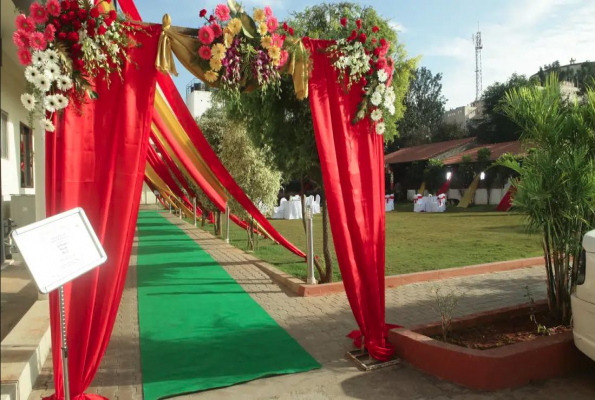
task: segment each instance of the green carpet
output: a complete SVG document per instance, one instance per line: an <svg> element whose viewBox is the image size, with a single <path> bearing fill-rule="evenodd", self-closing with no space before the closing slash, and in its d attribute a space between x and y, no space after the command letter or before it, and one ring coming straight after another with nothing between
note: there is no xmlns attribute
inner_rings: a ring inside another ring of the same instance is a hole
<svg viewBox="0 0 595 400"><path fill-rule="evenodd" d="M228 386L268 376L301 372L319 368L319 364L247 294L233 278L191 238L156 211L140 211L138 221L139 237L138 260L138 296L142 374L144 398L148 400L170 397L176 395Z"/></svg>

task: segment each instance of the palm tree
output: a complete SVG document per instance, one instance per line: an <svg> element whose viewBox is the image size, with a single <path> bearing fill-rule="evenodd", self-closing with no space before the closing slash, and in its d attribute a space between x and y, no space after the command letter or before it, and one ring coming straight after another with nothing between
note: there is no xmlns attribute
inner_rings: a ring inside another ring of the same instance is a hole
<svg viewBox="0 0 595 400"><path fill-rule="evenodd" d="M591 87L580 102L568 103L562 100L557 77L552 74L547 79L544 87L528 87L511 90L504 98L501 109L508 117L522 128L522 139L530 149L522 163L509 157L503 157L496 164L511 168L520 175L513 184L517 191L513 201L513 209L524 215L527 228L541 232L546 265L548 302L550 311L561 323L569 324L571 319L570 295L575 289L578 272L578 263L581 250L581 241L584 234L595 226L595 91Z"/></svg>

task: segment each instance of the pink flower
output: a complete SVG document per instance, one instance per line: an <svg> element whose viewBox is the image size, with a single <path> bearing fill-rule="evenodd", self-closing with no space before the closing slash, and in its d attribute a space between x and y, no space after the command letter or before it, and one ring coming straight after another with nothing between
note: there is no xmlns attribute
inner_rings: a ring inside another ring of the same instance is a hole
<svg viewBox="0 0 595 400"><path fill-rule="evenodd" d="M281 52L279 64L279 67L281 67L287 62L289 55L287 51L286 50L282 50Z"/></svg>
<svg viewBox="0 0 595 400"><path fill-rule="evenodd" d="M35 26L33 21L25 16L24 14L20 14L16 17L15 22L17 29L21 29L27 32L31 32L35 30Z"/></svg>
<svg viewBox="0 0 595 400"><path fill-rule="evenodd" d="M264 9L265 14L268 20L269 17L273 17L273 12L270 6L265 6Z"/></svg>
<svg viewBox="0 0 595 400"><path fill-rule="evenodd" d="M216 6L215 10L215 14L217 18L221 21L228 21L230 18L230 10L227 5L223 4L220 4Z"/></svg>
<svg viewBox="0 0 595 400"><path fill-rule="evenodd" d="M205 60L210 60L211 56L211 50L209 46L204 45L200 47L199 52L198 52L200 57Z"/></svg>
<svg viewBox="0 0 595 400"><path fill-rule="evenodd" d="M13 42L20 48L29 47L30 40L29 39L29 33L21 29L19 29L13 33Z"/></svg>
<svg viewBox="0 0 595 400"><path fill-rule="evenodd" d="M277 47L282 48L284 41L283 37L280 35L275 33L274 35L273 33L271 37L272 41L272 45Z"/></svg>
<svg viewBox="0 0 595 400"><path fill-rule="evenodd" d="M219 37L221 36L223 32L221 27L220 25L216 23L212 23L211 26L212 29L215 36L215 37Z"/></svg>
<svg viewBox="0 0 595 400"><path fill-rule="evenodd" d="M30 7L30 19L32 19L35 23L39 24L43 24L48 21L48 17L45 7L38 3L32 3Z"/></svg>
<svg viewBox="0 0 595 400"><path fill-rule="evenodd" d="M44 36L41 32L35 32L31 34L30 38L31 46L33 49L40 50L45 50L47 44L46 40Z"/></svg>
<svg viewBox="0 0 595 400"><path fill-rule="evenodd" d="M60 12L60 5L58 1L59 0L49 0L46 5L47 10L49 14L55 17L59 16Z"/></svg>
<svg viewBox="0 0 595 400"><path fill-rule="evenodd" d="M25 49L26 48L22 48L18 50L18 57L21 64L25 66L30 65L32 61L32 56L29 50Z"/></svg>
<svg viewBox="0 0 595 400"><path fill-rule="evenodd" d="M277 18L274 17L270 17L267 21L267 22L268 31L271 33L277 30L278 26L278 22Z"/></svg>
<svg viewBox="0 0 595 400"><path fill-rule="evenodd" d="M46 27L44 34L45 39L50 42L54 41L56 29L54 25L50 24L49 23Z"/></svg>
<svg viewBox="0 0 595 400"><path fill-rule="evenodd" d="M203 26L199 31L199 39L203 44L207 45L212 43L214 39L215 35L213 30L211 27L207 26Z"/></svg>

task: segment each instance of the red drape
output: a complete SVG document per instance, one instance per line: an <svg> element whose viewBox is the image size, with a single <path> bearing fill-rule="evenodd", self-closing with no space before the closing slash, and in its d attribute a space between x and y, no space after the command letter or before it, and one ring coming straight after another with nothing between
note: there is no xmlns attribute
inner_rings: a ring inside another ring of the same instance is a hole
<svg viewBox="0 0 595 400"><path fill-rule="evenodd" d="M156 152L150 145L148 151L147 160L153 168L157 174L168 186L176 196L180 197L187 207L188 206L193 211L193 205L192 203L183 192L170 174L168 167L164 163L163 161Z"/></svg>
<svg viewBox="0 0 595 400"><path fill-rule="evenodd" d="M498 211L504 212L509 211L512 206L512 198L516 190L515 188L511 186L505 194L498 205L496 209Z"/></svg>
<svg viewBox="0 0 595 400"><path fill-rule="evenodd" d="M349 93L337 82L338 75L331 64L325 49L334 42L306 38L303 43L312 51L313 69L309 82L310 100L317 146L320 158L329 216L336 253L348 299L369 353L376 359L385 360L394 352L386 339L384 278L385 258L385 226L383 137L373 132L368 119L354 125L350 124L360 100L361 85L355 85Z"/></svg>
<svg viewBox="0 0 595 400"><path fill-rule="evenodd" d="M123 69L123 82L115 75L109 88L98 78L96 90L100 98L83 105L81 114L71 106L55 119L56 129L54 133L46 133L46 200L48 217L79 206L84 209L107 253L109 259L105 264L65 285L65 292L69 357L70 392L72 400L101 399L101 395L83 394L93 380L109 341L120 301L128 265L141 195L157 74L154 64L161 26L142 27L149 35L139 32L135 39L142 45L129 51L134 64L126 64ZM60 351L60 332L58 292L50 294L50 308L55 388L54 399L63 399L62 370Z"/></svg>
<svg viewBox="0 0 595 400"><path fill-rule="evenodd" d="M144 180L147 185L154 193L157 191L155 187L147 177L145 176ZM167 208L167 206L161 197L162 196L157 196L157 200L165 207L163 208Z"/></svg>
<svg viewBox="0 0 595 400"><path fill-rule="evenodd" d="M452 178L456 172L456 169L454 169L451 174L450 176L438 191L436 195L445 194L448 192L450 184L451 184Z"/></svg>

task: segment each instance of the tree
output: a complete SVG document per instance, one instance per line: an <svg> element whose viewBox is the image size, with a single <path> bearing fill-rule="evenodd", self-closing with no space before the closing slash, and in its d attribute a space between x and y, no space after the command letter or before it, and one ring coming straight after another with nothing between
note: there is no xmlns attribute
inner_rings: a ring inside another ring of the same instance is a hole
<svg viewBox="0 0 595 400"><path fill-rule="evenodd" d="M464 138L468 136L468 132L460 125L456 123L448 123L443 121L438 125L432 133L432 142L438 142L454 140L460 139Z"/></svg>
<svg viewBox="0 0 595 400"><path fill-rule="evenodd" d="M238 102L226 102L229 117L244 122L249 135L257 147L270 149L272 163L280 170L287 181L309 179L321 187L322 214L323 220L323 249L325 265L324 271L317 262L316 266L322 282L330 282L333 276L332 269L332 257L329 244L330 236L326 203L319 158L316 146L309 100L300 101L295 96L291 77L284 77L281 83L281 93L243 93ZM397 135L396 121L402 117L404 110L402 101L407 89L410 71L415 67L416 60L408 59L403 45L398 42L396 32L390 28L388 21L382 19L373 8L364 8L354 3L339 3L335 4L322 4L307 8L301 12L293 13L288 23L295 29L295 36L302 37L333 39L347 37L350 31L342 27L339 19L346 17L353 22L360 17L365 27L377 25L385 38L391 43L390 52L395 62L395 72L392 84L396 94L395 106L396 112L394 116L384 116L387 129L384 135L386 140L390 140Z"/></svg>
<svg viewBox="0 0 595 400"><path fill-rule="evenodd" d="M424 173L424 181L427 189L429 193L435 193L445 181L444 164L442 160L436 159L429 159L425 166Z"/></svg>
<svg viewBox="0 0 595 400"><path fill-rule="evenodd" d="M496 82L488 87L484 92L482 96L483 106L483 119L470 123L470 136L475 136L480 143L495 143L511 141L519 139L521 131L520 127L513 121L499 110L499 105L509 91L516 88L535 86L537 80L530 80L524 75L519 75L515 73L504 83Z"/></svg>
<svg viewBox="0 0 595 400"><path fill-rule="evenodd" d="M580 64L580 68L577 69L575 64L571 61L569 65L562 67L559 61L554 61L553 63L545 65L539 69L538 76L541 85L545 84L548 74L554 73L557 74L560 81L565 81L572 82L579 90L579 95L584 95L588 87L595 85L595 62L586 61Z"/></svg>
<svg viewBox="0 0 595 400"><path fill-rule="evenodd" d="M427 143L433 141L432 135L442 123L444 112L444 106L446 99L442 94L442 74L438 73L434 75L429 69L422 67L416 70L412 75L412 79L405 100L405 104L406 110L403 118L398 124L402 144L409 146Z"/></svg>
<svg viewBox="0 0 595 400"><path fill-rule="evenodd" d="M500 160L498 164L510 168L521 175L512 183L516 190L512 205L514 209L525 216L527 227L540 232L545 256L547 289L549 309L560 323L570 324L572 313L570 295L576 288L582 236L595 226L595 90L587 89L585 102L566 104L562 100L558 81L555 75L549 75L542 91L535 87L514 89L506 95L501 111L521 127L524 140L534 148L523 159L523 164L509 157Z"/></svg>
<svg viewBox="0 0 595 400"><path fill-rule="evenodd" d="M200 119L200 126L207 140L223 164L241 188L255 204L260 204L262 208L272 211L276 203L278 193L281 186L281 173L270 164L271 155L266 147L259 148L253 145L244 126L236 121L232 121L226 118L224 110L218 107L212 107ZM235 199L229 198L229 210L244 220L252 221L249 215ZM249 229L248 234L249 248L253 249L253 229ZM203 192L200 196L203 203L210 204Z"/></svg>

